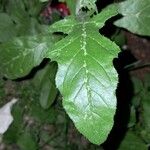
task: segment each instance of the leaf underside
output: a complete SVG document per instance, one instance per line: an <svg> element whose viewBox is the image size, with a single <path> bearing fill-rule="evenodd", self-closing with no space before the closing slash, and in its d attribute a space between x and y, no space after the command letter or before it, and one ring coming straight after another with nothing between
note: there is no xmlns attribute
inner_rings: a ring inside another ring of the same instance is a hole
<svg viewBox="0 0 150 150"><path fill-rule="evenodd" d="M124 28L134 33L141 35L145 35L150 36L150 28L149 30L150 22L150 0L129 0L124 2L123 2L119 4L118 3L119 13L121 13L123 16L124 17L120 19L115 22L115 25L118 25L116 26Z"/></svg>
<svg viewBox="0 0 150 150"><path fill-rule="evenodd" d="M99 144L105 141L113 125L113 120L116 109L116 101L115 92L117 85L118 80L117 73L114 68L112 62L114 57L116 57L120 49L112 42L108 39L99 34L98 29L103 27L106 20L113 16L117 14L116 7L114 6L112 7L108 7L99 14L92 18L88 21L82 22L78 21L74 18L68 17L68 18L58 22L50 27L51 32L55 32L60 31L68 34L68 36L62 40L56 43L53 48L48 51L47 56L53 60L58 62L58 70L56 80L56 84L61 93L63 97L63 105L66 111L75 124L75 125L80 132L89 139L92 143Z"/></svg>

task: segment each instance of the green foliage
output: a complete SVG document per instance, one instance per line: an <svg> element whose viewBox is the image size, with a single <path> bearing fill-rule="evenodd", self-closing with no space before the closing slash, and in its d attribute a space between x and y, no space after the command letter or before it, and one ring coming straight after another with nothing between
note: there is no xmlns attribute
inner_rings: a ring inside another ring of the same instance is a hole
<svg viewBox="0 0 150 150"><path fill-rule="evenodd" d="M150 36L150 32L149 28L150 24L150 15L149 17L150 11L150 0L128 0L118 4L119 9L119 13L120 13L124 16L121 19L116 21L115 24L116 25L119 27L122 27L132 32L140 35L145 35Z"/></svg>
<svg viewBox="0 0 150 150"><path fill-rule="evenodd" d="M139 102L138 109L137 111L141 109L143 110L138 112L140 113L139 119L139 122L141 126L140 126L141 128L139 129L139 133L143 140L147 143L149 143L150 139L150 117L149 119L150 113L150 99L149 101L150 93L150 89L149 91L150 85L150 74L146 74L144 79L142 83L141 90L138 95L138 98L137 96L135 97L133 105L134 103L134 106L139 99ZM139 126L136 127L139 128Z"/></svg>
<svg viewBox="0 0 150 150"><path fill-rule="evenodd" d="M6 43L0 45L0 54L1 52L0 58L0 62L3 62L0 69L1 73L7 77L13 79L21 77L26 75L30 72L32 68L40 64L43 59L45 55L45 54L50 47L52 47L53 43L58 39L53 36L47 35L38 34L40 35L31 36L16 38L12 40L6 44Z"/></svg>
<svg viewBox="0 0 150 150"><path fill-rule="evenodd" d="M16 31L15 26L12 21L10 16L8 14L4 13L0 13L0 42L2 42L7 41L7 40L12 38L12 37L16 36Z"/></svg>
<svg viewBox="0 0 150 150"><path fill-rule="evenodd" d="M24 132L19 139L17 143L21 150L36 150L37 148L36 142L33 138L29 132Z"/></svg>
<svg viewBox="0 0 150 150"><path fill-rule="evenodd" d="M68 6L71 13L71 15L75 15L76 7L76 1L74 0L75 1L66 0L67 6Z"/></svg>
<svg viewBox="0 0 150 150"><path fill-rule="evenodd" d="M38 16L40 11L41 11L42 4L38 1L40 0L29 1L25 0L22 1L18 0L9 0L3 4L3 8L5 8L0 14L0 42L5 42L17 36L34 35L36 34L45 32L47 28L45 27L47 26L42 25L38 22L37 17ZM27 10L25 9L28 8ZM33 9L34 8L36 9Z"/></svg>
<svg viewBox="0 0 150 150"><path fill-rule="evenodd" d="M96 0L78 0L77 3L66 0L72 15L58 22L54 18L54 24L49 27L40 24L38 20L39 14L45 0L35 0L31 1L25 0L9 0L8 3L0 2L0 29L0 64L0 75L12 79L23 77L29 74L33 68L37 66L46 58L50 59L46 66L37 72L31 81L34 85L30 91L34 91L35 93L30 92L23 89L22 93L24 98L17 104L13 111L14 117L14 122L4 136L4 142L11 144L15 143L22 150L30 149L28 150L42 149L44 144L55 145L56 148L60 142L59 149L73 149L74 146L65 143L61 138L66 139L68 127L68 119L65 114L62 118L62 112L58 115L59 108L58 104L60 99L58 88L62 96L63 102L63 106L67 113L74 123L77 129L88 139L95 144L100 144L104 142L111 130L114 123L114 117L116 110L116 98L115 94L118 82L118 76L112 62L114 58L118 56L119 47L113 42L99 33L99 29L103 28L107 20L119 13L123 15L123 18L115 22L117 26L125 28L134 33L142 35L150 35L148 28L150 23L149 20L149 0L142 1L138 0L134 1L130 0L117 4L110 5L103 9L99 14L95 14L97 11ZM133 79L134 87L134 95L131 106L131 116L128 126L131 130L128 131L125 138L120 147L120 150L129 149L134 150L135 146L141 149L146 149L150 139L150 122L149 118L150 114L149 107L150 107L149 96L149 76L143 82L135 78ZM42 131L41 127L46 124L59 126L56 133L53 129L52 133L46 130ZM121 40L120 36L112 36L112 39L116 40L121 47L125 39ZM28 99L30 94L36 95L33 99ZM61 32L60 36L52 33ZM0 90L0 96L4 94ZM58 97L57 103L53 103ZM85 12L82 8L88 9ZM134 139L134 144L130 141ZM56 77L56 86L55 83L55 75ZM35 100L39 99L40 103ZM57 140L57 146L55 144Z"/></svg>
<svg viewBox="0 0 150 150"><path fill-rule="evenodd" d="M131 131L127 131L129 132L127 133L124 140L121 144L118 150L147 150L147 148L143 141Z"/></svg>
<svg viewBox="0 0 150 150"><path fill-rule="evenodd" d="M95 5L96 0L77 0L76 9L76 14L78 14L81 9L84 8L89 8L87 9L91 10L97 11L96 3Z"/></svg>
<svg viewBox="0 0 150 150"><path fill-rule="evenodd" d="M34 83L37 88L38 88L40 95L40 102L41 106L45 109L49 108L54 101L58 93L58 90L56 89L55 82L55 77L57 70L57 66L56 62L51 62L53 63L48 63L44 68L37 73L34 79Z"/></svg>
<svg viewBox="0 0 150 150"><path fill-rule="evenodd" d="M63 96L63 105L70 117L74 122L78 130L84 135L92 142L96 144L101 143L106 140L107 136L111 129L113 125L113 120L116 109L116 103L115 92L118 80L116 71L113 67L112 61L114 57L116 57L120 49L112 42L98 33L98 29L103 27L106 20L113 16L117 14L116 7L114 6L110 6L105 9L98 15L88 20L79 21L74 18L70 17L58 22L50 27L50 31L57 32L59 31L70 34L62 40L56 43L52 49L47 53L48 57L53 60L58 62L58 72L56 78L56 83L58 88Z"/></svg>
<svg viewBox="0 0 150 150"><path fill-rule="evenodd" d="M9 141L9 143L16 143L22 128L23 128L23 123L22 125L23 119L23 109L17 106L16 105L15 109L12 114L13 114L14 118L15 122L14 120L14 124L12 127L11 125L8 132L6 132L4 139Z"/></svg>
<svg viewBox="0 0 150 150"><path fill-rule="evenodd" d="M149 117L150 115L149 106L150 108L150 103L149 99L150 93L149 89L150 85L150 74L146 74L143 80L143 81L135 77L132 77L132 80L134 88L134 96L132 99L132 104L131 108L130 121L128 125L129 129L129 131L127 131L126 135L120 146L119 150L126 150L124 149L134 150L135 148L138 150L147 150L150 143L150 121Z"/></svg>
<svg viewBox="0 0 150 150"><path fill-rule="evenodd" d="M113 120L116 109L116 103L115 92L117 84L117 74L113 66L112 61L119 51L119 48L112 42L98 33L98 29L103 27L107 19L117 14L116 6L112 5L103 10L99 15L97 15L90 19L81 16L77 19L72 17L67 18L62 21L58 22L50 27L50 32L60 31L69 35L59 42L57 42L52 46L55 40L52 36L39 35L28 37L17 38L8 43L1 44L1 49L4 53L0 59L2 63L1 71L5 76L13 79L28 74L31 69L39 64L45 56L58 62L58 71L56 79L57 85L63 97L63 105L69 115L81 133L85 135L90 141L97 144L102 143L107 137L113 125ZM45 78L41 85L41 93L40 100L41 104L44 108L48 108L56 97L57 89L51 89L54 84L47 84L50 83L47 77L43 77ZM45 90L52 90L52 93L49 93ZM51 99L48 97L53 93ZM110 74L111 71L111 78Z"/></svg>
<svg viewBox="0 0 150 150"><path fill-rule="evenodd" d="M12 113L14 117L14 121L13 123L5 134L4 137L4 139L5 143L10 144L17 144L20 148L21 150L24 149L29 149L34 150L38 148L36 147L39 147L38 139L40 138L40 135L39 135L41 131L40 128L41 127L45 124L51 124L55 122L56 121L57 111L53 108L47 110L41 109L41 107L37 101L39 94L38 95L36 89L33 90L35 91L30 91L34 88L30 85L30 86L26 86L30 83L27 84L27 83L24 85L17 85L18 87L18 91L19 93L23 98L19 100L19 101L15 106L12 111ZM34 98L34 100L31 99Z"/></svg>
<svg viewBox="0 0 150 150"><path fill-rule="evenodd" d="M30 81L28 81L24 84L20 83L12 83L17 86L16 91L18 95L20 98L18 102L13 108L12 112L14 117L14 121L13 123L5 134L4 133L3 141L10 149L14 150L14 146L15 147L20 150L25 149L30 149L34 150L39 149L60 149L83 149L83 145L81 143L81 135L76 132L75 128L74 128L72 123L65 112L64 111L59 97L56 103L51 108L47 109L46 110L41 108L38 102L39 93L38 92L32 85ZM92 146L91 150L95 150L94 145L90 145Z"/></svg>

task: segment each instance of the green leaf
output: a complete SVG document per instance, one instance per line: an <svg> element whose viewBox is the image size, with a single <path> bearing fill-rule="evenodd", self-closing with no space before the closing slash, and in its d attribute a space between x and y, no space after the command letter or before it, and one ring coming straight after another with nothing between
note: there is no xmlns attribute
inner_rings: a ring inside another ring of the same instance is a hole
<svg viewBox="0 0 150 150"><path fill-rule="evenodd" d="M128 131L120 146L118 150L148 150L147 145L146 147L146 143L145 145L144 142L137 136L131 131Z"/></svg>
<svg viewBox="0 0 150 150"><path fill-rule="evenodd" d="M132 77L133 86L134 90L134 93L135 95L141 92L143 88L143 84L141 80L136 77Z"/></svg>
<svg viewBox="0 0 150 150"><path fill-rule="evenodd" d="M12 20L11 20L10 16L9 16L5 13L0 13L0 42L4 42L7 41L16 35L15 25L14 25Z"/></svg>
<svg viewBox="0 0 150 150"><path fill-rule="evenodd" d="M150 114L150 98L149 100L150 94L150 74L146 74L144 80L144 90L141 95L142 99L142 105L143 103L142 107L143 111L141 113L142 118L143 122L144 130L142 134L143 134L143 138L148 142L150 141L150 116L149 118Z"/></svg>
<svg viewBox="0 0 150 150"><path fill-rule="evenodd" d="M136 115L136 120L137 118L138 122L136 126L137 132L143 140L145 143L149 143L150 139L150 118L149 120L150 112L150 108L149 110L150 105L149 96L150 98L150 93L149 89L150 85L150 75L148 74L146 74L143 81L137 78L133 78L132 80L134 84L134 90L135 95L132 100L132 102L134 106L138 112L138 120L137 117Z"/></svg>
<svg viewBox="0 0 150 150"><path fill-rule="evenodd" d="M45 30L46 26L42 25L38 22L37 18L42 8L42 6L38 0L31 1L23 0L25 1L15 0L10 0L6 6L6 9L8 14L15 23L17 32L17 36L31 35L40 34L38 33L43 33ZM27 7L27 11L26 9Z"/></svg>
<svg viewBox="0 0 150 150"><path fill-rule="evenodd" d="M48 48L52 47L53 43L57 40L57 38L51 35L46 35L38 34L40 35L33 36L16 38L13 40L7 43L4 43L0 45L0 61L1 65L0 70L1 74L2 74L7 77L13 79L23 76L27 75L31 70L34 67L40 64L43 59L45 54L48 49Z"/></svg>
<svg viewBox="0 0 150 150"><path fill-rule="evenodd" d="M76 14L78 14L78 13L81 9L86 7L90 10L94 10L97 11L96 3L95 5L96 0L77 0L76 10Z"/></svg>
<svg viewBox="0 0 150 150"><path fill-rule="evenodd" d="M92 142L96 144L99 144L105 141L113 125L113 120L116 109L116 102L115 91L117 86L118 78L117 73L113 66L112 62L114 57L116 57L119 51L119 47L114 43L108 39L98 33L99 29L98 27L102 28L105 21L111 17L116 15L117 11L115 6L110 6L102 11L99 15L94 17L87 21L80 21L70 17L66 19L62 20L51 26L50 30L57 31L61 31L70 34L62 40L56 43L52 49L48 51L47 56L53 60L58 62L58 71L56 79L56 84L58 88L63 96L63 105L68 114L75 124L78 130L84 135Z"/></svg>
<svg viewBox="0 0 150 150"><path fill-rule="evenodd" d="M150 92L149 94L145 94L144 97L145 97L142 103L143 103L143 111L141 115L143 118L142 117L143 121L143 124L144 128L142 132L144 133L141 133L143 137L144 140L145 138L145 141L150 142L150 116L149 118L150 114L150 102L149 98L150 96Z"/></svg>
<svg viewBox="0 0 150 150"><path fill-rule="evenodd" d="M39 73L35 76L34 83L38 83L40 85L36 85L38 86L38 90L39 92L37 93L40 93L40 97L39 98L41 106L45 109L49 108L54 101L57 95L58 91L55 85L55 77L57 70L57 66L56 62L51 62L53 63L48 63L45 68L44 67L41 71L37 72Z"/></svg>
<svg viewBox="0 0 150 150"><path fill-rule="evenodd" d="M132 99L132 101L131 101L134 107L137 108L140 106L141 100L141 93L142 93L144 88L143 87L143 82L139 79L136 77L132 77L131 80L132 78L134 93L134 97Z"/></svg>
<svg viewBox="0 0 150 150"><path fill-rule="evenodd" d="M120 12L123 16L124 17L116 21L115 24L116 26L124 28L134 33L141 35L145 35L150 36L150 32L149 28L150 24L150 0L128 0L119 4L118 3L119 10L119 14Z"/></svg>
<svg viewBox="0 0 150 150"><path fill-rule="evenodd" d="M74 1L66 0L67 6L68 6L71 13L71 15L75 15L76 3L76 1Z"/></svg>
<svg viewBox="0 0 150 150"><path fill-rule="evenodd" d="M42 124L48 123L46 124L55 123L57 119L56 115L57 117L57 114L53 107L48 109L42 109L39 103L35 100L36 101L32 103L31 108L29 113L31 117L34 117L34 119Z"/></svg>
<svg viewBox="0 0 150 150"><path fill-rule="evenodd" d="M70 16L69 16L64 19L62 20L64 21L59 21L55 23L52 25L51 24L50 31L48 31L53 33L54 32L62 32L66 34L70 33L72 30L74 24L76 24L76 19L74 17Z"/></svg>
<svg viewBox="0 0 150 150"><path fill-rule="evenodd" d="M9 0L6 6L6 8L8 15L10 15L15 22L17 23L19 19L19 21L25 20L23 19L26 18L28 15L26 11L25 10L25 6L23 1L17 0L11 0L10 2Z"/></svg>
<svg viewBox="0 0 150 150"><path fill-rule="evenodd" d="M26 14L27 12L30 17L31 17L31 16L36 18L39 17L40 12L41 14L41 9L43 9L44 4L39 1L41 0L31 0L33 1L26 0L21 1L24 3L25 7L26 8L27 8ZM46 0L45 1L46 3Z"/></svg>
<svg viewBox="0 0 150 150"><path fill-rule="evenodd" d="M57 70L57 65L54 61L53 63L49 64L46 69L46 72L42 81L40 88L41 89L40 92L41 90L40 95L40 103L42 107L46 109L49 108L54 101L57 95L58 91L55 85L55 77Z"/></svg>
<svg viewBox="0 0 150 150"><path fill-rule="evenodd" d="M19 19L17 25L16 23L17 36L32 36L42 33L46 33L47 29L47 27L38 23L38 22L35 18L31 17L25 17L24 19L20 20Z"/></svg>
<svg viewBox="0 0 150 150"><path fill-rule="evenodd" d="M36 150L38 146L37 145L36 141L35 140L31 134L29 132L25 131L20 137L17 142L17 143L19 146L21 150Z"/></svg>

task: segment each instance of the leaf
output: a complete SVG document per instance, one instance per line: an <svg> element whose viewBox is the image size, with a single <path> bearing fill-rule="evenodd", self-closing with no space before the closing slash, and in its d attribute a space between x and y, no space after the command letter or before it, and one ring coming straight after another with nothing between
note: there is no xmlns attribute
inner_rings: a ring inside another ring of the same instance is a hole
<svg viewBox="0 0 150 150"><path fill-rule="evenodd" d="M17 37L18 36L33 35L45 32L46 28L46 26L42 25L39 23L37 18L42 8L42 6L38 0L31 1L23 0L25 1L16 0L12 0L7 2L9 3L6 5L6 9L8 14L15 23Z"/></svg>
<svg viewBox="0 0 150 150"><path fill-rule="evenodd" d="M38 22L35 18L31 17L25 17L24 19L20 21L20 19L16 25L17 35L18 36L32 36L37 35L42 33L46 33L47 29L47 27L38 23Z"/></svg>
<svg viewBox="0 0 150 150"><path fill-rule="evenodd" d="M17 144L18 144L21 150L36 150L38 146L37 145L37 144L35 140L29 132L25 131L20 137L18 140Z"/></svg>
<svg viewBox="0 0 150 150"><path fill-rule="evenodd" d="M10 39L16 35L15 25L14 25L12 20L11 20L10 16L9 16L5 13L0 13L0 42L4 42Z"/></svg>
<svg viewBox="0 0 150 150"><path fill-rule="evenodd" d="M39 15L41 12L42 7L43 9L43 5L42 0L41 0L41 3L40 0L35 0L31 1L25 0L23 1L26 8L28 8L28 12L30 16L31 14L31 16L36 18L40 16ZM43 2L46 1L45 2L49 0L44 0L43 1Z"/></svg>
<svg viewBox="0 0 150 150"><path fill-rule="evenodd" d="M133 83L134 95L131 102L132 102L133 106L136 108L138 108L140 106L141 100L141 92L142 94L144 87L143 89L143 84L141 80L136 77L133 77L131 78Z"/></svg>
<svg viewBox="0 0 150 150"><path fill-rule="evenodd" d="M141 113L142 118L143 122L142 121L144 128L145 131L142 133L145 140L148 142L150 141L150 116L149 118L150 114L150 108L149 110L150 106L150 98L149 100L150 94L150 81L149 83L150 79L150 74L146 74L144 80L144 88L143 86L144 91L141 93L142 101L142 107L143 111Z"/></svg>
<svg viewBox="0 0 150 150"><path fill-rule="evenodd" d="M21 23L23 23L25 19L26 20L29 16L26 10L25 11L25 6L23 1L17 0L10 0L12 1L8 1L8 2L5 9L6 9L6 10L8 14L16 24Z"/></svg>
<svg viewBox="0 0 150 150"><path fill-rule="evenodd" d="M77 0L76 13L77 15L78 13L81 9L86 7L90 10L94 10L97 11L96 3L95 5L96 0Z"/></svg>
<svg viewBox="0 0 150 150"><path fill-rule="evenodd" d="M139 137L134 134L134 132L130 131L128 131L120 146L118 150L147 150L148 149L146 145L145 143L144 145L144 143Z"/></svg>
<svg viewBox="0 0 150 150"><path fill-rule="evenodd" d="M9 15L13 18L15 18L15 21L19 19L22 20L26 17L27 17L28 14L27 13L25 9L25 6L23 1L17 0L11 0L10 2L9 0L6 6L6 9Z"/></svg>
<svg viewBox="0 0 150 150"><path fill-rule="evenodd" d="M71 0L66 0L67 6L68 6L70 11L72 15L75 15L76 4L76 0L70 1Z"/></svg>
<svg viewBox="0 0 150 150"><path fill-rule="evenodd" d="M38 88L38 93L40 93L40 97L39 98L41 106L45 109L49 108L54 101L57 95L58 91L55 85L55 77L57 70L57 63L55 62L51 62L53 63L48 63L46 67L39 71L38 74L36 74L34 81L35 82L39 84L40 85L36 85L40 88Z"/></svg>
<svg viewBox="0 0 150 150"><path fill-rule="evenodd" d="M143 84L141 80L136 77L132 77L133 86L134 90L134 93L135 95L141 92L143 88Z"/></svg>
<svg viewBox="0 0 150 150"><path fill-rule="evenodd" d="M118 3L119 13L121 13L123 16L124 17L120 19L115 22L115 25L118 25L116 26L124 28L134 33L141 35L145 35L150 36L150 32L149 28L150 24L150 0L128 0L123 2L119 4Z"/></svg>
<svg viewBox="0 0 150 150"><path fill-rule="evenodd" d="M56 84L58 88L63 96L63 105L68 114L75 124L78 130L89 139L92 143L99 144L105 141L113 125L113 120L116 109L116 101L115 92L117 85L118 80L117 73L114 68L112 62L113 58L117 56L119 49L116 44L112 42L108 39L99 34L99 27L102 28L106 20L117 14L116 6L112 5L102 11L99 15L92 18L88 21L84 21L82 22L73 18L69 17L51 26L50 30L55 31L61 31L70 34L62 40L56 43L53 48L48 51L47 56L53 60L58 62L58 71L56 79Z"/></svg>
<svg viewBox="0 0 150 150"><path fill-rule="evenodd" d="M53 107L48 109L41 109L41 107L39 103L37 103L36 99L35 102L32 102L30 112L29 111L30 117L31 115L34 119L42 124L46 124L44 123L48 124L55 123L57 119L57 116L56 118L57 113L55 111Z"/></svg>
<svg viewBox="0 0 150 150"><path fill-rule="evenodd" d="M138 114L138 120L137 117L136 115L137 122L138 121L136 127L137 127L137 131L145 143L149 143L150 139L150 118L149 120L150 112L150 108L149 110L150 105L149 96L150 98L150 93L149 89L150 85L150 75L148 74L146 74L143 81L137 78L133 78L132 80L134 84L134 91L135 95L132 100L132 102L137 111L136 114Z"/></svg>
<svg viewBox="0 0 150 150"><path fill-rule="evenodd" d="M53 63L49 64L47 68L46 68L47 70L42 81L40 88L41 88L40 99L40 103L42 107L46 109L49 108L54 101L57 95L58 90L57 89L55 85L55 77L57 70L57 65L54 61Z"/></svg>
<svg viewBox="0 0 150 150"><path fill-rule="evenodd" d="M7 77L13 79L23 76L27 75L31 70L34 67L40 64L43 59L45 54L48 49L48 48L52 47L53 43L57 40L57 37L53 37L52 35L46 35L38 34L40 35L24 37L16 38L13 40L7 43L4 43L0 45L0 61L1 65L0 70L1 74L2 74Z"/></svg>

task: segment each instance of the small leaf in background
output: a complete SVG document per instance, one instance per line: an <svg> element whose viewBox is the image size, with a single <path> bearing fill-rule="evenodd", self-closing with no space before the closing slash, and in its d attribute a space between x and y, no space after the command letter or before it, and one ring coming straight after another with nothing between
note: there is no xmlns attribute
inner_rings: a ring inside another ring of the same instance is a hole
<svg viewBox="0 0 150 150"><path fill-rule="evenodd" d="M0 13L0 42L5 42L9 40L13 37L16 36L16 31L15 26L12 19L11 18L8 14L4 13Z"/></svg>
<svg viewBox="0 0 150 150"><path fill-rule="evenodd" d="M143 82L139 79L136 77L132 77L133 86L134 90L134 93L135 95L139 93L143 90Z"/></svg>
<svg viewBox="0 0 150 150"><path fill-rule="evenodd" d="M115 22L115 26L116 25L119 27L125 28L131 32L141 35L145 35L150 36L150 32L149 28L150 24L150 0L128 0L118 4L119 13L123 15L123 18L120 19Z"/></svg>
<svg viewBox="0 0 150 150"><path fill-rule="evenodd" d="M142 107L143 111L141 113L142 118L143 122L142 123L144 127L144 129L141 133L144 140L145 139L146 142L150 144L150 74L146 74L144 80L144 90L141 95L142 99L141 104L142 102L143 109Z"/></svg>
<svg viewBox="0 0 150 150"><path fill-rule="evenodd" d="M76 7L76 14L78 14L81 9L84 8L89 8L87 9L97 11L97 8L95 2L96 4L96 0L77 0L76 4L77 2Z"/></svg>
<svg viewBox="0 0 150 150"><path fill-rule="evenodd" d="M47 50L51 48L54 43L54 42L58 40L58 38L51 35L39 34L39 35L24 37L15 38L15 39L9 42L1 44L0 47L0 59L1 65L0 70L1 74L9 78L13 79L27 75L31 70L34 67L40 64L42 61L44 57Z"/></svg>
<svg viewBox="0 0 150 150"><path fill-rule="evenodd" d="M41 25L38 20L38 16L43 6L38 0L31 1L23 0L25 1L15 0L10 0L12 1L7 1L7 4L4 5L4 12L6 13L0 13L0 42L4 42L8 40L12 39L17 36L34 35L41 33L45 33L45 32L47 28L45 25ZM26 9L27 8L29 9Z"/></svg>
<svg viewBox="0 0 150 150"><path fill-rule="evenodd" d="M76 0L66 0L67 6L68 6L71 13L71 15L75 15L76 5Z"/></svg>
<svg viewBox="0 0 150 150"><path fill-rule="evenodd" d="M31 105L31 109L29 113L30 115L31 116L35 118L36 121L37 119L37 121L42 123L40 124L46 123L51 124L49 123L54 123L56 120L56 113L54 109L52 108L46 109L42 109L40 105L39 105L37 101Z"/></svg>
<svg viewBox="0 0 150 150"><path fill-rule="evenodd" d="M10 125L13 121L13 116L11 114L11 109L13 105L17 102L17 99L13 98L15 99L13 99L2 107L0 109L0 134L4 134L6 132Z"/></svg>
<svg viewBox="0 0 150 150"><path fill-rule="evenodd" d="M46 73L45 73L44 77L40 86L40 102L41 106L45 109L49 108L54 101L57 95L58 91L55 84L55 77L57 70L57 63L53 62L54 63L49 64L46 69L47 69Z"/></svg>
<svg viewBox="0 0 150 150"><path fill-rule="evenodd" d="M55 62L50 62L52 63L48 63L42 70L38 71L38 72L35 77L34 80L35 85L38 84L37 86L40 94L39 98L41 106L45 109L49 108L54 101L57 95L58 91L55 84L55 77L57 70L57 63Z"/></svg>
<svg viewBox="0 0 150 150"><path fill-rule="evenodd" d="M54 24L50 27L50 31L56 32L58 31L70 34L62 40L56 43L52 49L47 52L47 57L53 60L58 62L58 72L56 78L56 83L63 97L63 106L79 131L90 140L93 144L99 144L105 141L113 125L113 119L115 114L116 108L116 100L115 91L117 86L118 80L118 76L116 70L114 69L112 61L117 56L119 51L119 47L114 43L108 39L99 34L99 28L102 28L104 25L106 20L117 14L116 5L111 5L106 8L99 14L95 16L88 21L79 21L72 17L67 18Z"/></svg>
<svg viewBox="0 0 150 150"><path fill-rule="evenodd" d="M132 103L135 108L138 108L141 102L141 93L142 93L144 88L143 87L143 82L139 79L135 77L132 77L133 86L134 92L134 97L132 99Z"/></svg>
<svg viewBox="0 0 150 150"><path fill-rule="evenodd" d="M149 119L150 113L150 100L149 102L150 93L149 89L150 85L150 74L146 74L143 80L143 82L141 79L134 77L132 78L134 90L134 97L132 98L132 102L134 109L135 111L136 109L135 115L136 113L135 119L136 117L136 124L134 124L136 129L136 131L135 131L142 140L146 142L144 143L150 144L150 117ZM130 121L131 120L133 120L134 115L131 115ZM131 112L132 114L132 111Z"/></svg>
<svg viewBox="0 0 150 150"><path fill-rule="evenodd" d="M148 150L148 148L144 142L139 138L141 137L136 136L132 131L128 131L120 146L118 150Z"/></svg>
<svg viewBox="0 0 150 150"><path fill-rule="evenodd" d="M22 134L18 140L17 143L21 150L36 150L38 147L36 141L30 133L30 132L25 131L23 134L22 132Z"/></svg>
<svg viewBox="0 0 150 150"><path fill-rule="evenodd" d="M134 126L135 126L136 122L137 122L136 119L136 111L134 106L131 106L130 109L130 118L128 122L128 128L130 128Z"/></svg>
<svg viewBox="0 0 150 150"><path fill-rule="evenodd" d="M20 21L27 17L28 15L26 12L24 2L19 0L10 0L12 1L8 1L5 10L6 8L6 10L8 14L9 15L10 15L13 20L17 23L18 20L20 20Z"/></svg>

